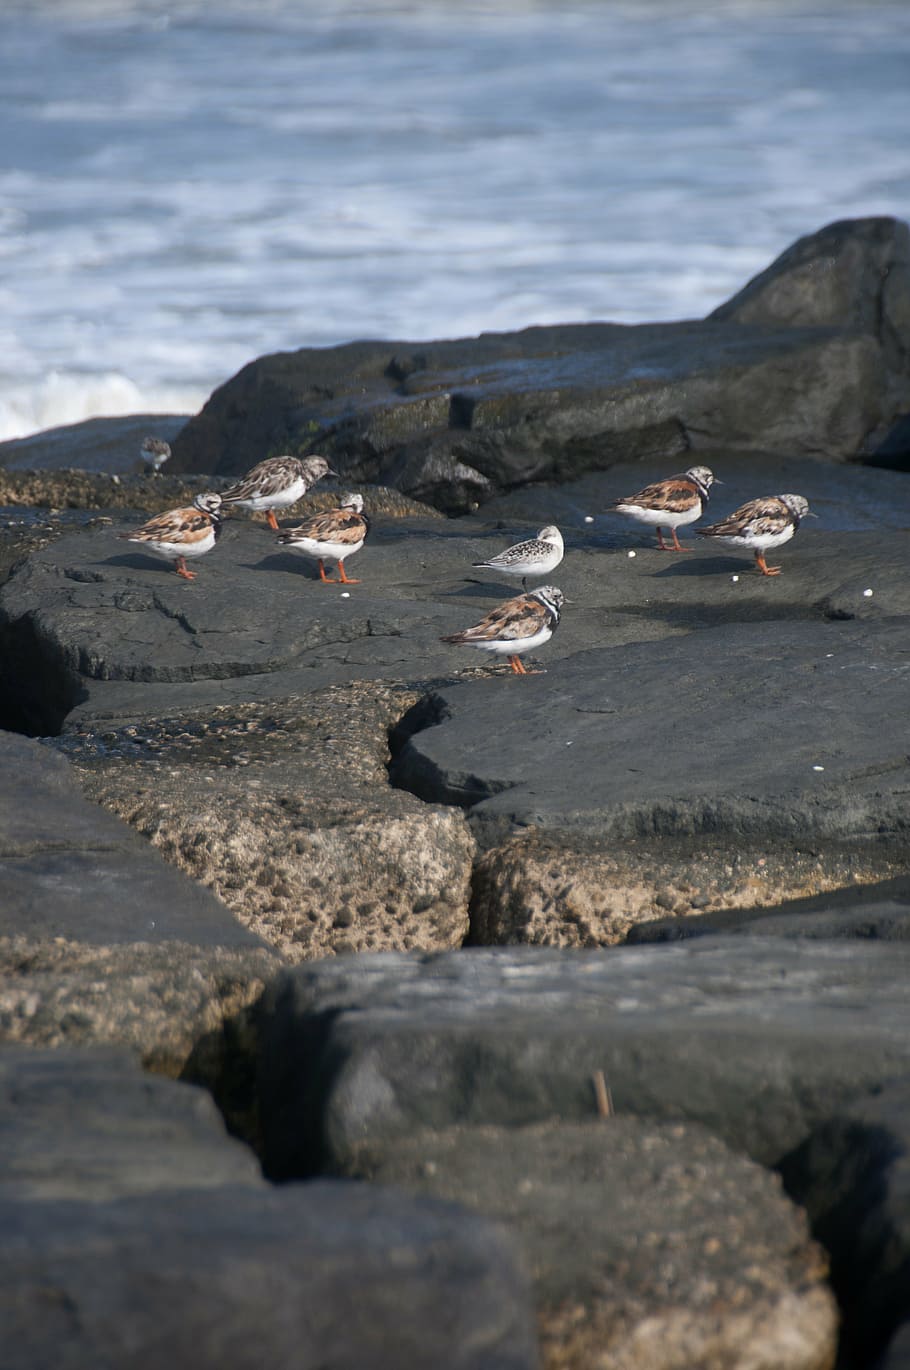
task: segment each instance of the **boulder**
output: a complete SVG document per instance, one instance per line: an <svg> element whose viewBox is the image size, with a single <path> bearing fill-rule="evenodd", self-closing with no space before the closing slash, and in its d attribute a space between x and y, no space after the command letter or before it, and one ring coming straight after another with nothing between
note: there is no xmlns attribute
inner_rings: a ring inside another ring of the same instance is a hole
<svg viewBox="0 0 910 1370"><path fill-rule="evenodd" d="M508 1239L494 1224L450 1204L356 1183L326 1182L273 1189L261 1180L250 1152L226 1137L206 1097L197 1090L142 1076L121 1053L59 1051L51 1053L0 1050L0 1223L4 1236L0 1258L0 1342L5 1370L94 1370L100 1366L210 1370L259 1370L263 1366L363 1370L434 1365L460 1370L532 1370L537 1361L528 1286Z"/></svg>
<svg viewBox="0 0 910 1370"><path fill-rule="evenodd" d="M603 324L556 326L435 343L363 342L259 358L218 389L174 441L174 470L236 475L279 451L323 451L347 479L387 483L450 512L470 510L502 490L542 480L564 481L630 458L679 468L689 452L762 447L851 461L876 444L910 403L910 271L907 226L889 218L833 224L797 244L744 292L704 322L626 326Z"/></svg>
<svg viewBox="0 0 910 1370"><path fill-rule="evenodd" d="M618 1116L700 1123L762 1164L777 1162L849 1100L875 1091L910 1071L910 1002L906 993L910 949L904 944L793 942L775 938L717 936L674 946L619 947L603 950L500 948L422 955L391 953L312 963L283 972L268 985L262 1001L258 1085L265 1169L279 1179L352 1165L368 1143L386 1150L418 1129L444 1129L454 1124L520 1126L558 1116L570 1122L591 1119L595 1106L592 1077L603 1072Z"/></svg>
<svg viewBox="0 0 910 1370"><path fill-rule="evenodd" d="M838 221L798 240L732 298L713 311L709 318L746 325L829 326L856 329L879 338L891 372L910 377L910 226L890 217Z"/></svg>
<svg viewBox="0 0 910 1370"><path fill-rule="evenodd" d="M569 1123L556 1119L521 1128L453 1126L440 1132L418 1132L384 1147L365 1140L352 1173L415 1193L452 1199L503 1223L515 1237L532 1277L544 1367L597 1366L601 1370L678 1370L685 1366L739 1367L745 1364L766 1370L827 1370L835 1361L838 1313L825 1279L828 1262L809 1238L805 1215L784 1197L778 1177L727 1149L719 1140L694 1125L658 1125L614 1116L603 1121Z"/></svg>

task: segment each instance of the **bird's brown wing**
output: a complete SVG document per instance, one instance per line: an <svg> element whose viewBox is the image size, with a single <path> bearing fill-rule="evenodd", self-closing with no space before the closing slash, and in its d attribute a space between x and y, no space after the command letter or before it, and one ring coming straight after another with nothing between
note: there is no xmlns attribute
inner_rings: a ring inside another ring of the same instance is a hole
<svg viewBox="0 0 910 1370"><path fill-rule="evenodd" d="M548 616L545 606L529 596L518 596L494 608L476 625L442 640L462 642L497 641L514 641L534 636L545 626Z"/></svg>
<svg viewBox="0 0 910 1370"><path fill-rule="evenodd" d="M222 502L234 502L254 497L266 498L282 491L300 475L300 464L297 458L269 458L253 467L239 482L222 493Z"/></svg>
<svg viewBox="0 0 910 1370"><path fill-rule="evenodd" d="M759 536L779 531L791 518L790 512L784 502L775 496L757 498L747 502L726 518L704 529L696 530L701 536L742 536L746 534Z"/></svg>
<svg viewBox="0 0 910 1370"><path fill-rule="evenodd" d="M305 538L320 542L329 542L353 545L363 540L366 532L366 525L363 515L352 509L336 509L317 513L285 531L284 538L290 541Z"/></svg>
<svg viewBox="0 0 910 1370"><path fill-rule="evenodd" d="M212 521L209 515L192 507L188 507L169 511L156 516L136 530L126 532L119 535L123 540L162 542L184 542L190 544L201 540L207 536L211 529Z"/></svg>

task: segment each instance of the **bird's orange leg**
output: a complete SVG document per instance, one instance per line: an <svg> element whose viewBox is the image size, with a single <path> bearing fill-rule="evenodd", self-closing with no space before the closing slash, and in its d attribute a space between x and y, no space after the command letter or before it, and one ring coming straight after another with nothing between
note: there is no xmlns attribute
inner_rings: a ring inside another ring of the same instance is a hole
<svg viewBox="0 0 910 1370"><path fill-rule="evenodd" d="M268 524L272 531L279 532L280 528L273 510L269 508L266 513Z"/></svg>
<svg viewBox="0 0 910 1370"><path fill-rule="evenodd" d="M767 567L764 555L762 551L755 551L755 558L759 572L763 575L768 576L774 576L780 574L781 567Z"/></svg>
<svg viewBox="0 0 910 1370"><path fill-rule="evenodd" d="M344 566L344 562L341 558L338 562L338 568L340 575L340 581L345 584L358 584L361 582L357 579L352 579L347 577Z"/></svg>
<svg viewBox="0 0 910 1370"><path fill-rule="evenodd" d="M329 577L325 574L325 569L323 559L318 558L319 578L324 583L337 583L337 578Z"/></svg>
<svg viewBox="0 0 910 1370"><path fill-rule="evenodd" d="M188 570L184 556L180 556L176 558L175 567L177 574L183 578L191 581L196 578L196 573Z"/></svg>
<svg viewBox="0 0 910 1370"><path fill-rule="evenodd" d="M518 655L513 654L509 658L509 662L513 673L520 674L526 674L528 673Z"/></svg>
<svg viewBox="0 0 910 1370"><path fill-rule="evenodd" d="M689 552L693 550L692 548L682 546L679 542L676 528L672 528L672 532L674 545L673 550L680 552Z"/></svg>

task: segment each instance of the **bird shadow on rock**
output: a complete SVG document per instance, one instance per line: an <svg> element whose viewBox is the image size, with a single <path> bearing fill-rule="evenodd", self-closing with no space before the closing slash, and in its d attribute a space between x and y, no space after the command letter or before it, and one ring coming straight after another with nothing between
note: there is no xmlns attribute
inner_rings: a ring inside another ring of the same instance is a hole
<svg viewBox="0 0 910 1370"><path fill-rule="evenodd" d="M269 572L282 571L293 575L305 580L319 580L318 573L315 562L310 564L301 557L289 552L268 554L256 562L248 561L237 563L247 569L259 572Z"/></svg>
<svg viewBox="0 0 910 1370"><path fill-rule="evenodd" d="M501 601L525 593L518 581L513 585L503 585L488 581L482 581L467 578L453 588L439 591L440 598L477 599ZM529 592L536 586L529 586ZM541 586L547 582L541 581Z"/></svg>
<svg viewBox="0 0 910 1370"><path fill-rule="evenodd" d="M675 561L656 570L653 574L660 578L685 577L704 577L754 572L754 561L740 558L707 555L696 557L692 560Z"/></svg>
<svg viewBox="0 0 910 1370"><path fill-rule="evenodd" d="M144 554L136 552L109 556L97 564L107 567L119 567L144 571L154 570L164 574L175 574L172 566L163 559L150 553Z"/></svg>

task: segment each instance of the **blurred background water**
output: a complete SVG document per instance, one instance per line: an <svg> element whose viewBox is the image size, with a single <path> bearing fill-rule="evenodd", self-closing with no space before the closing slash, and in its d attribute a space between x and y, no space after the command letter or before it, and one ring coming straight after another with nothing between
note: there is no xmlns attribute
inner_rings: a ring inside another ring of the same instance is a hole
<svg viewBox="0 0 910 1370"><path fill-rule="evenodd" d="M420 340L556 322L668 320L705 315L796 238L838 218L884 213L910 219L910 6L907 0L735 0L703 4L672 0L490 0L486 3L278 0L0 0L0 440L99 414L195 411L216 386L261 353L370 337Z"/></svg>

